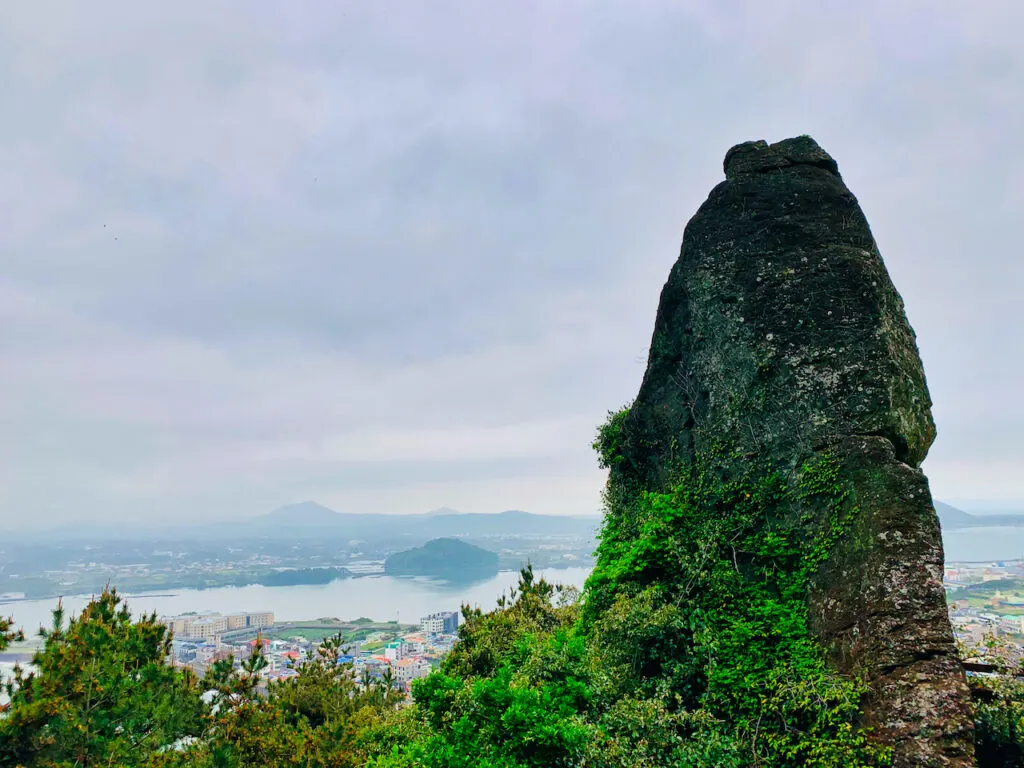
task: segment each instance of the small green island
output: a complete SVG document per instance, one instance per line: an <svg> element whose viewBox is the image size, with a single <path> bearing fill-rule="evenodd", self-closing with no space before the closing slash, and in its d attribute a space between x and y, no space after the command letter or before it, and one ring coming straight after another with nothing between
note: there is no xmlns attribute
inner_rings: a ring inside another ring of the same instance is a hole
<svg viewBox="0 0 1024 768"><path fill-rule="evenodd" d="M420 576L450 578L483 577L497 574L499 559L498 554L457 539L439 538L427 542L423 546L392 554L385 561L385 573L389 575L402 576Z"/></svg>

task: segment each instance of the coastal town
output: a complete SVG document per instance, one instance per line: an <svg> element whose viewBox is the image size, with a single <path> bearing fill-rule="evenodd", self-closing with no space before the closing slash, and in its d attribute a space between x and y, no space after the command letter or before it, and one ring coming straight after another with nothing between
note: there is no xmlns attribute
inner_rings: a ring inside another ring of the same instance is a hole
<svg viewBox="0 0 1024 768"><path fill-rule="evenodd" d="M355 680L389 680L394 687L409 694L413 680L427 676L452 648L458 638L459 614L454 611L441 611L422 616L417 624L361 618L350 620L323 618L300 621L279 621L270 610L226 613L204 612L159 617L172 634L171 649L172 663L202 676L213 662L230 658L239 666L258 647L268 662L262 673L261 686L298 675L297 669L326 638L340 637L344 653L338 661L351 664ZM1014 665L1024 662L1024 559L977 562L947 562L942 575L953 631L968 658L971 650L997 643L1003 656ZM39 638L29 638L26 642L16 644L0 657L0 671L9 674L12 663L29 664Z"/></svg>
<svg viewBox="0 0 1024 768"><path fill-rule="evenodd" d="M352 664L356 679L390 679L395 687L409 693L412 680L428 675L456 642L460 615L452 610L422 616L418 625L360 619L347 622L325 619L315 621L275 623L273 613L193 614L162 618L173 634L172 649L175 664L188 667L201 676L215 660L232 657L238 665L260 645L268 663L264 674L267 682L297 675L296 669L326 637L341 636L346 651L340 661ZM943 573L951 620L956 638L968 648L977 647L997 638L1002 648L1015 660L1024 659L1024 559L975 563L948 563Z"/></svg>
<svg viewBox="0 0 1024 768"><path fill-rule="evenodd" d="M216 613L160 617L173 635L171 652L175 666L187 667L201 677L215 661L231 658L238 666L256 650L261 650L268 663L262 674L262 684L285 679L298 675L297 668L314 653L318 645L327 637L341 637L344 649L339 663L351 663L355 680L390 681L394 687L409 694L413 680L427 676L451 649L457 638L459 615L456 611L440 611L422 617L418 625L360 619L350 622L328 619L306 622L275 623L273 614L268 612L222 614Z"/></svg>
<svg viewBox="0 0 1024 768"><path fill-rule="evenodd" d="M327 637L341 635L346 651L341 660L352 664L357 679L382 679L389 673L394 685L408 693L412 680L428 675L457 641L459 613L445 610L422 617L418 625L358 619L352 622L329 621L275 623L272 613L204 614L170 617L163 620L174 633L173 648L175 664L187 666L201 675L214 660L233 657L237 663L251 654L255 645L260 644L269 663L265 673L268 682L296 675L296 667ZM943 574L951 620L957 640L969 648L979 646L995 638L1014 661L1024 659L1024 559L975 563L948 563Z"/></svg>
<svg viewBox="0 0 1024 768"><path fill-rule="evenodd" d="M947 563L944 572L944 580L951 621L956 638L967 648L976 648L996 641L1009 661L1018 663L1024 659L1024 560L961 563L955 562Z"/></svg>

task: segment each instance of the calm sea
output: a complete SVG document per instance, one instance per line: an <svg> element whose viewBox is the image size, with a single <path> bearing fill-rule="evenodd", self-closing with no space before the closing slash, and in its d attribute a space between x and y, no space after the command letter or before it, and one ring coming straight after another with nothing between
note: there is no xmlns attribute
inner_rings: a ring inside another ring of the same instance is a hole
<svg viewBox="0 0 1024 768"><path fill-rule="evenodd" d="M131 595L125 599L134 615L155 611L159 615L173 615L192 611L197 612L274 611L276 621L284 621L334 617L344 620L366 617L379 621L397 620L404 623L418 623L421 616L438 611L459 610L463 602L489 610L495 607L497 599L517 583L519 572L507 571L487 580L468 584L379 576L340 580L324 585L284 587L247 586L198 590L178 590L168 593ZM56 599L0 602L0 614L13 616L16 624L34 635L40 625L49 626ZM552 582L582 587L590 571L587 567L544 571L539 573ZM67 615L76 614L88 603L89 596L71 596L63 599Z"/></svg>
<svg viewBox="0 0 1024 768"><path fill-rule="evenodd" d="M987 527L948 531L943 536L946 562L1024 559L1024 526L1020 527Z"/></svg>

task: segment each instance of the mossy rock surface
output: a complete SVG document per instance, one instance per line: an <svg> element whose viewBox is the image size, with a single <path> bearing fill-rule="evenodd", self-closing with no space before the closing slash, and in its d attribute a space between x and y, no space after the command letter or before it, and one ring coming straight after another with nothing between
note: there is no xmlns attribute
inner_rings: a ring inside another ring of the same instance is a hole
<svg viewBox="0 0 1024 768"><path fill-rule="evenodd" d="M956 655L941 584L942 548L937 518L921 465L935 436L930 399L915 337L858 202L842 180L836 162L808 136L776 143L750 142L730 149L725 162L726 180L717 186L686 227L681 253L662 292L645 377L635 402L612 421L601 447L609 470L608 514L619 518L615 529L629 535L631 502L643 491L666 492L695 463L713 455L722 477L734 476L752 461L793 473L808 460L827 454L839 460L852 519L813 578L807 600L814 629L841 671L866 675L872 687L863 714L878 740L893 745L895 766L965 766L973 764L968 690ZM794 518L793 526L818 524Z"/></svg>

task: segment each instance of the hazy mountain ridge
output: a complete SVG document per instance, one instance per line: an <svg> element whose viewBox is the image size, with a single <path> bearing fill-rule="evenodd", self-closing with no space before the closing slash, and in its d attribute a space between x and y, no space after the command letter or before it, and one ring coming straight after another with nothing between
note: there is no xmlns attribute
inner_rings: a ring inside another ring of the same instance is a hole
<svg viewBox="0 0 1024 768"><path fill-rule="evenodd" d="M443 508L426 513L393 515L337 512L315 502L304 502L286 506L250 521L249 533L286 534L291 536L337 534L354 539L392 535L397 531L409 536L422 536L428 539L446 537L477 536L542 535L595 535L601 518L541 515L519 510L509 510L499 513L464 513L448 508ZM239 526L231 524L230 529L237 534Z"/></svg>
<svg viewBox="0 0 1024 768"><path fill-rule="evenodd" d="M941 526L944 530L953 530L973 528L1006 526L1011 527L1024 526L1024 514L1007 513L1003 514L990 514L978 515L969 513L946 503L936 500L934 504L940 520Z"/></svg>
<svg viewBox="0 0 1024 768"><path fill-rule="evenodd" d="M508 510L498 513L461 512L449 507L442 507L425 512L396 514L339 512L315 501L309 500L283 506L247 519L204 523L182 523L157 527L134 523L87 522L45 531L11 531L12 537L23 540L116 539L156 539L201 536L217 539L251 536L261 537L286 535L297 538L308 538L326 535L334 539L396 538L413 537L425 540L442 537L596 535L601 522L600 516L543 515L519 510ZM1005 526L1024 527L1024 507L1020 513L973 514L937 499L934 504L944 531L974 528Z"/></svg>
<svg viewBox="0 0 1024 768"><path fill-rule="evenodd" d="M508 510L498 513L464 513L448 507L441 507L427 512L391 514L338 512L311 499L283 506L266 513L238 520L203 522L187 522L147 525L136 522L83 522L52 529L26 529L9 531L9 539L28 543L111 541L162 541L196 539L207 541L223 541L231 539L262 539L280 537L309 540L323 538L335 541L391 540L417 545L434 538L451 537L539 537L560 536L595 537L602 519L598 516L543 515L517 510Z"/></svg>
<svg viewBox="0 0 1024 768"><path fill-rule="evenodd" d="M300 521L307 524L317 522L328 524L333 523L339 515L339 513L314 501L305 501L283 506L263 515L259 516L259 520L269 520L287 522Z"/></svg>

